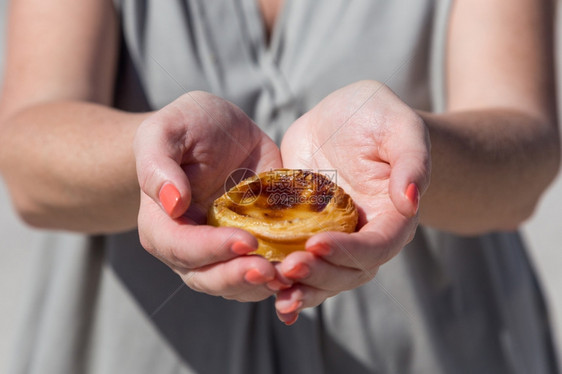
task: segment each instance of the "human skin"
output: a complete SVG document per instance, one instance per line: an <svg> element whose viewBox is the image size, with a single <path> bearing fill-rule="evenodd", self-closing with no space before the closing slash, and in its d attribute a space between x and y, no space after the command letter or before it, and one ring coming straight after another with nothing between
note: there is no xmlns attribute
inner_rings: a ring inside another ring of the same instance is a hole
<svg viewBox="0 0 562 374"><path fill-rule="evenodd" d="M274 280L276 273L273 264L260 256L242 256L257 249L257 240L249 233L241 229L205 226L207 212L213 201L224 193L225 182L234 169L245 169L259 172L282 167L281 156L275 143L236 106L216 96L203 92L192 92L183 96L145 120L138 129L134 144L141 195L138 225L141 242L146 249L173 269L194 290L241 301L257 301L273 295L273 290L267 288L265 282Z"/></svg>
<svg viewBox="0 0 562 374"><path fill-rule="evenodd" d="M531 215L542 192L556 173L559 165L559 137L556 120L552 48L552 2L521 1L516 4L499 1L476 0L472 1L456 1L452 11L447 48L447 112L439 114L417 111L430 133L432 162L431 183L421 199L420 220L424 224L463 235L475 235L496 230L513 230ZM353 249L361 247L347 244L345 236L323 234L310 239L306 246L309 253L292 254L283 263L279 272L296 282L294 286L279 293L276 302L279 317L285 322L294 322L302 309L316 305L347 287L354 288L373 277L380 265L397 253L396 246L374 263ZM322 127L308 114L296 122L286 135L282 147L293 148L283 152L284 164L296 167L315 165L321 168L343 170L351 174L358 160L357 145L347 148L340 159L334 158L334 151L340 146L338 136L320 141L331 116L324 117ZM369 101L383 100L387 109L397 104L390 95L386 101L375 94ZM329 256L319 256L313 249L318 245L330 247ZM291 147L292 143L307 137L309 146ZM338 135L352 129L337 129ZM355 127L351 119L346 128ZM373 112L384 113L384 107ZM340 277L354 280L351 284Z"/></svg>
<svg viewBox="0 0 562 374"><path fill-rule="evenodd" d="M161 207L158 190L143 191L154 203L140 206L140 191L132 140L147 134L138 131L140 124L159 113L134 114L111 109L118 45L118 25L112 2L96 0L70 1L17 0L11 5L4 85L0 105L0 170L9 188L15 207L25 221L37 227L73 230L88 233L111 233L133 228L144 220L153 220L154 225L141 229L141 238L154 254L161 247L160 258L170 265L178 258L165 258L165 254L190 253L185 238L194 233L170 218ZM453 232L472 235L499 229L514 229L532 213L538 199L557 171L559 160L559 144L554 102L554 84L552 60L552 5L550 1L524 0L509 2L497 0L457 0L452 11L447 47L447 111L441 114L407 111L414 125L423 124L431 143L431 182L426 190L427 161L420 159L405 176L415 176L409 181L404 180L386 194L405 219L408 235L394 226L385 234L390 254L395 254L413 233L417 217L409 217L403 188L414 182L422 195L419 216L421 223ZM329 259L317 254L304 252L287 259L275 269L276 281L294 285L278 294L277 308L283 322L293 322L301 309L318 304L328 296L363 283L375 273L371 270L354 284L331 285L329 292L318 288L320 265L332 273L349 264L345 258ZM263 285L271 282L272 268L261 261L256 261L257 274L248 264L217 282L210 272L198 272L196 287L209 293L241 300L256 300L267 297L279 289L279 282L268 292ZM297 135L289 133L283 144L284 149L291 149L292 138L319 136L312 122L303 125L300 121ZM323 161L317 151L315 162L336 167L341 175L347 171L346 159ZM298 262L309 266L308 280L289 276ZM389 94L383 104L389 107L402 106L403 102ZM202 245L201 253L216 256L216 245ZM256 243L242 232L235 238L251 247ZM340 238L357 249L369 242ZM160 184L178 174L162 169ZM374 270L390 256L380 256L381 260L367 264ZM416 143L423 148L427 137L419 135ZM231 256L232 243L224 247L224 256ZM170 233L165 244L163 236L153 235L157 231ZM311 239L307 247L322 241L319 236ZM197 262L183 268L196 271ZM173 138L162 137L161 142L174 142ZM389 158L400 148L390 148ZM142 166L137 170L142 181ZM239 259L235 256L230 261L236 264Z"/></svg>

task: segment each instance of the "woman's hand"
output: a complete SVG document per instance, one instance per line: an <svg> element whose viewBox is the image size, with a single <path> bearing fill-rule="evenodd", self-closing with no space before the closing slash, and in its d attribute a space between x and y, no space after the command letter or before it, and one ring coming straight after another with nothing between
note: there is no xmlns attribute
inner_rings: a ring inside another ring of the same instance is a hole
<svg viewBox="0 0 562 374"><path fill-rule="evenodd" d="M272 264L260 256L241 256L257 248L257 240L246 231L233 228L217 228L204 225L207 211L213 200L224 193L225 182L233 170L241 168L262 171L282 166L278 148L240 109L225 100L203 92L192 92L183 96L145 120L138 129L134 145L139 182L141 189L141 202L138 219L140 239L146 249L173 269L194 290L241 301L259 301L273 294L264 284L273 280L276 272Z"/></svg>
<svg viewBox="0 0 562 374"><path fill-rule="evenodd" d="M313 236L306 242L306 251L295 252L288 256L278 267L282 275L296 283L290 288L279 292L276 303L276 308L280 319L289 324L295 321L301 309L318 305L326 299L342 291L358 287L374 277L380 265L391 259L412 239L418 222L417 215L420 194L428 187L430 170L430 145L426 128L419 116L386 87L378 82L365 81L350 85L331 94L293 124L284 137L281 149L284 167L334 171L337 176L337 183L354 199L360 214L358 232L352 234L327 232Z"/></svg>

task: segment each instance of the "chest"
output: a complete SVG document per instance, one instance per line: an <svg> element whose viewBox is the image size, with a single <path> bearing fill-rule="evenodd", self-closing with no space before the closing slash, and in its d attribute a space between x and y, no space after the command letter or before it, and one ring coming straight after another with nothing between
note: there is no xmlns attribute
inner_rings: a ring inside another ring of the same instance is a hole
<svg viewBox="0 0 562 374"><path fill-rule="evenodd" d="M283 6L284 0L256 0L258 3L268 40L276 21Z"/></svg>
<svg viewBox="0 0 562 374"><path fill-rule="evenodd" d="M364 79L373 79L386 83L409 104L423 109L429 107L427 85L427 77L433 16L433 0L397 0L390 2L386 0L333 0L322 2L315 0L231 0L223 1L181 0L161 2L154 0L123 0L123 26L126 46L138 71L150 108L160 108L188 91L201 90L213 93L235 103L261 125L283 129L279 123L288 124L334 90L352 82ZM264 38L267 30L271 34L269 38Z"/></svg>

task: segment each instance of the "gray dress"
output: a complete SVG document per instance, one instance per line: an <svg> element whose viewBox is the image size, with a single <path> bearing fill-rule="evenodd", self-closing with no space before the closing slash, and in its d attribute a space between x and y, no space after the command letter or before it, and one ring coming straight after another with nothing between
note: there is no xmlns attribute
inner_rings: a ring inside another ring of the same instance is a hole
<svg viewBox="0 0 562 374"><path fill-rule="evenodd" d="M94 238L53 233L41 244L22 315L21 332L11 373L263 373L557 373L548 322L539 288L518 234L498 233L476 237L462 237L421 227L413 241L380 270L373 282L331 298L315 309L306 310L296 324L288 328L276 319L272 298L258 303L239 303L190 291L172 271L141 249L136 232ZM335 89L363 78L385 82L410 106L428 111L443 109L442 74L444 40L449 2L424 0L287 0L268 45L264 39L264 31L256 0L165 0L124 0L119 3L122 19L123 39L115 107L137 112L161 107L188 91L197 89L211 92L237 104L278 142L290 123Z"/></svg>

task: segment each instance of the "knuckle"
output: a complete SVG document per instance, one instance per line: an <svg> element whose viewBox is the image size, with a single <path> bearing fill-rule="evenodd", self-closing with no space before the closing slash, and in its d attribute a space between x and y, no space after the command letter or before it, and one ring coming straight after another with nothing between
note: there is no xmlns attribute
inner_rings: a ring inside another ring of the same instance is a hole
<svg viewBox="0 0 562 374"><path fill-rule="evenodd" d="M373 269L366 269L365 271L361 271L358 276L357 279L358 285L361 285L366 283L370 281L375 277L376 271L373 271Z"/></svg>
<svg viewBox="0 0 562 374"><path fill-rule="evenodd" d="M185 284L192 290L197 292L210 294L209 289L207 289L202 281L200 276L198 276L198 273L194 271L190 271L183 279Z"/></svg>
<svg viewBox="0 0 562 374"><path fill-rule="evenodd" d="M415 227L409 234L409 236L407 238L405 245L413 241L415 237L417 229L416 231Z"/></svg>
<svg viewBox="0 0 562 374"><path fill-rule="evenodd" d="M194 261L186 255L185 250L180 246L172 246L168 252L169 254L169 260L173 263L184 268L188 269L192 269L196 267Z"/></svg>
<svg viewBox="0 0 562 374"><path fill-rule="evenodd" d="M157 252L155 247L152 244L152 243L144 234L140 233L139 236L140 243L143 248L148 252L153 255Z"/></svg>
<svg viewBox="0 0 562 374"><path fill-rule="evenodd" d="M379 255L371 268L379 266L389 261L394 255L394 246L389 244L383 247L379 250Z"/></svg>
<svg viewBox="0 0 562 374"><path fill-rule="evenodd" d="M139 174L138 172L139 183L140 189L149 195L153 196L151 189L151 186L156 179L158 169L156 164L153 160L149 159L145 161L141 161L141 165L139 165Z"/></svg>

